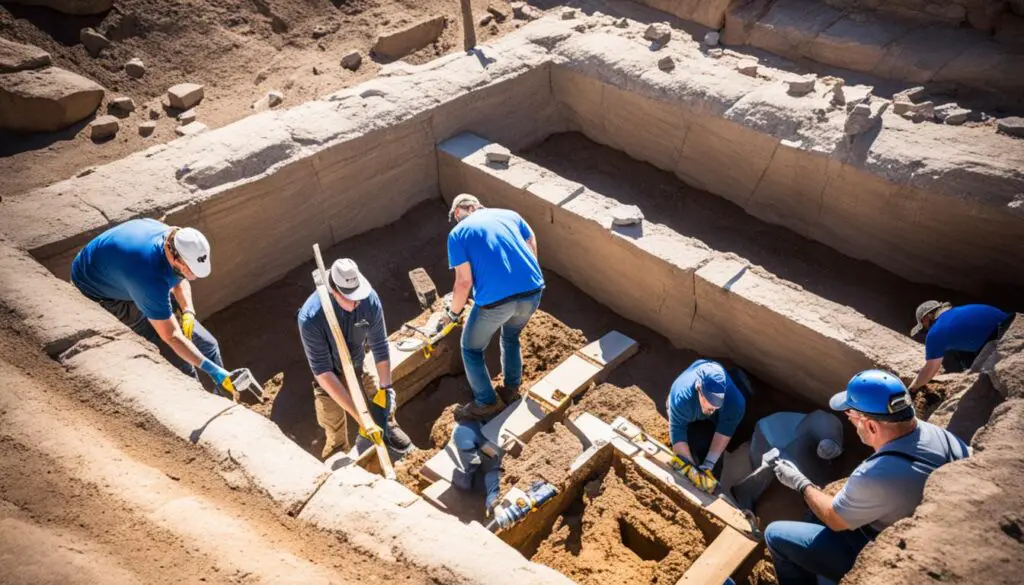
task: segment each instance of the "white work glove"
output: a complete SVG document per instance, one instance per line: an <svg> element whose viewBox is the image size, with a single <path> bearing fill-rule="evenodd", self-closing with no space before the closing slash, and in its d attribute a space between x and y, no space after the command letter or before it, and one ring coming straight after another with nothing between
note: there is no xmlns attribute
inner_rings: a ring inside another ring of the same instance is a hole
<svg viewBox="0 0 1024 585"><path fill-rule="evenodd" d="M778 459L774 466L774 472L779 481L785 486L802 494L804 489L814 484L789 460Z"/></svg>

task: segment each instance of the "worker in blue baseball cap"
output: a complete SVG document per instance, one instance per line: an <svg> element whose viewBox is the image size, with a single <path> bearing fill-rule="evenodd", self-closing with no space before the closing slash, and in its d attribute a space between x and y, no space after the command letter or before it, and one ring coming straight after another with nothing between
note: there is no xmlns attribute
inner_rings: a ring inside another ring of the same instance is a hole
<svg viewBox="0 0 1024 585"><path fill-rule="evenodd" d="M837 583L851 568L860 551L883 530L898 520L911 516L922 498L925 483L929 475L942 465L968 456L968 446L952 433L929 423L918 420L907 388L895 375L879 370L867 370L854 375L844 391L831 397L830 405L833 410L844 412L857 431L858 438L876 452L857 467L838 494L829 496L811 482L793 462L781 459L775 465L775 473L782 484L800 493L813 515L813 522L776 521L769 524L764 533L780 585L815 584L818 575Z"/></svg>
<svg viewBox="0 0 1024 585"><path fill-rule="evenodd" d="M749 395L749 382L742 370L734 370L731 375L720 363L707 359L701 359L694 362L673 382L666 405L668 415L672 448L675 455L672 465L697 487L709 493L715 491L722 469L721 457L745 413L746 403L745 390Z"/></svg>

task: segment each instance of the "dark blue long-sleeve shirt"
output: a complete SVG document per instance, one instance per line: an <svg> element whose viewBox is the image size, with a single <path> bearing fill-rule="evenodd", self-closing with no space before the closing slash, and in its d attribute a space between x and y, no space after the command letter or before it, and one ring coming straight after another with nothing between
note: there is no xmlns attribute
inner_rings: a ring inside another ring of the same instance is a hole
<svg viewBox="0 0 1024 585"><path fill-rule="evenodd" d="M362 300L353 312L348 312L342 309L332 297L331 303L346 341L355 369L360 370L363 366L365 346L368 342L376 363L389 360L389 349L382 305L376 292L372 291L366 299ZM314 376L332 371L339 375L342 371L340 358L326 319L318 294L314 291L298 311L297 320L305 355Z"/></svg>

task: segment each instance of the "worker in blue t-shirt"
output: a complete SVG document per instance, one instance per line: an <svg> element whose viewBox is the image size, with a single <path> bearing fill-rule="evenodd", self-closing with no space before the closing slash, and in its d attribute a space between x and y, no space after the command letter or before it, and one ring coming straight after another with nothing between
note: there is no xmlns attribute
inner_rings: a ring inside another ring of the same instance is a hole
<svg viewBox="0 0 1024 585"><path fill-rule="evenodd" d="M76 256L71 267L71 282L86 296L96 302L137 333L154 343L160 340L173 351L172 362L185 373L194 377L196 365L210 376L218 387L230 388L229 372L224 369L216 339L196 319L190 281L208 276L211 270L210 246L203 234L192 228L172 227L152 219L131 220L109 229L92 240ZM175 318L175 311L180 311L180 320Z"/></svg>
<svg viewBox="0 0 1024 585"><path fill-rule="evenodd" d="M324 459L347 444L347 413L359 422L359 415L349 393L361 391L372 398L367 405L374 423L382 432L385 445L401 454L412 450L411 440L395 421L395 393L392 387L390 356L382 304L376 292L351 259L343 258L335 261L329 271L327 287L332 301L331 305L342 332L360 388L348 388L344 385L339 351L329 327L319 295L314 291L298 311L297 322L305 355L315 379L313 386L315 410L318 422L325 432L325 443L321 454ZM365 345L369 345L375 364L375 372L364 368ZM370 441L369 433L378 430L360 428L359 435Z"/></svg>
<svg viewBox="0 0 1024 585"><path fill-rule="evenodd" d="M701 359L691 364L672 384L666 407L668 414L672 450L676 455L673 465L698 487L710 493L714 491L722 468L720 458L745 414L746 398L723 366L713 360ZM745 374L740 377L744 386L748 384Z"/></svg>
<svg viewBox="0 0 1024 585"><path fill-rule="evenodd" d="M522 364L520 350L520 333L539 306L545 282L538 261L536 235L519 214L510 210L485 208L475 196L463 193L454 199L448 219L457 223L448 236L447 245L449 265L455 272L455 284L445 318L448 322L459 320L472 290L474 303L465 322L461 343L465 372L473 393L473 401L458 408L454 414L458 420L486 420L502 410L506 402L518 397L522 376ZM504 381L503 396L497 396L484 360L484 351L499 328Z"/></svg>
<svg viewBox="0 0 1024 585"><path fill-rule="evenodd" d="M931 300L923 303L917 308L916 315L917 324L910 334L915 337L922 329L927 331L925 343L925 363L908 389L913 391L927 384L945 364L946 372L960 372L970 368L981 349L990 341L998 339L1007 330L1015 315L1006 313L994 307L980 304L963 305L955 308L949 303Z"/></svg>

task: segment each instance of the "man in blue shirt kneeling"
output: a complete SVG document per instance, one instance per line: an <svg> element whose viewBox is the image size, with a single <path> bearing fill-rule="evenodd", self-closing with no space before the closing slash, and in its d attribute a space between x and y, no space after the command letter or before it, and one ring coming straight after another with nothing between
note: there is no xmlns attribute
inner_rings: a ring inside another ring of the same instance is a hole
<svg viewBox="0 0 1024 585"><path fill-rule="evenodd" d="M925 346L926 362L908 388L912 392L927 384L944 365L947 372L962 372L970 368L982 348L989 342L1000 338L1008 329L1016 314L1006 313L992 306L977 304L954 307L949 303L931 300L923 303L917 308L916 315L917 324L910 334L914 337L923 330L927 331Z"/></svg>

